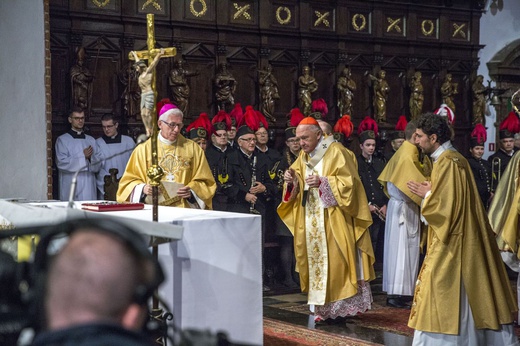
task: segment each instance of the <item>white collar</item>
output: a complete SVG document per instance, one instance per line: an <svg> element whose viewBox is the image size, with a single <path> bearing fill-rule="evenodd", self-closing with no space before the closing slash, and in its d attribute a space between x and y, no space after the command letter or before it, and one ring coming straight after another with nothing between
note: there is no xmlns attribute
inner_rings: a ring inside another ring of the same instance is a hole
<svg viewBox="0 0 520 346"><path fill-rule="evenodd" d="M176 141L170 141L166 139L162 136L160 132L158 134L158 139L163 143L168 145L172 145L176 143Z"/></svg>
<svg viewBox="0 0 520 346"><path fill-rule="evenodd" d="M447 150L452 150L456 151L456 150L453 146L450 140L448 140L440 146L431 154L431 158L433 161L435 163L443 152Z"/></svg>

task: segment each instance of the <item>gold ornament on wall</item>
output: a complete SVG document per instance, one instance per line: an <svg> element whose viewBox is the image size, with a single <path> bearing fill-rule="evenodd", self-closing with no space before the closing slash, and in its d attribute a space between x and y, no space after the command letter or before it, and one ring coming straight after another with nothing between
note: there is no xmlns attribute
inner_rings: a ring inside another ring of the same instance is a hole
<svg viewBox="0 0 520 346"><path fill-rule="evenodd" d="M330 27L330 24L327 18L330 14L330 12L324 12L323 14L319 11L314 11L317 18L315 22L314 23L314 27L316 27L323 23L326 27Z"/></svg>
<svg viewBox="0 0 520 346"><path fill-rule="evenodd" d="M152 5L157 11L161 11L162 9L159 3L157 3L157 0L147 0L143 5L141 10L143 10L143 11L150 5Z"/></svg>
<svg viewBox="0 0 520 346"><path fill-rule="evenodd" d="M250 8L252 6L249 4L247 4L243 6L241 6L237 3L233 3L235 9L237 10L233 16L234 21L235 20L242 16L247 20L251 20L252 19L251 15L247 12Z"/></svg>
<svg viewBox="0 0 520 346"><path fill-rule="evenodd" d="M459 35L463 38L466 38L466 34L464 30L462 29L464 29L466 25L465 23L458 25L457 23L453 23L454 32L453 33L452 37L457 37L455 36Z"/></svg>
<svg viewBox="0 0 520 346"><path fill-rule="evenodd" d="M206 14L207 10L207 5L205 1L206 0L191 0L190 3L190 12L196 17L202 17ZM200 4L202 7L203 8L199 11L195 10L195 3L200 3Z"/></svg>
<svg viewBox="0 0 520 346"><path fill-rule="evenodd" d="M431 36L433 33L435 29L435 25L433 21L431 20L423 20L421 23L421 30L424 36Z"/></svg>
<svg viewBox="0 0 520 346"><path fill-rule="evenodd" d="M402 30L399 25L401 23L401 19L403 18L398 18L394 20L393 18L389 17L387 17L387 20L389 24L386 31L387 31L387 33L393 30L394 30L399 33L402 33Z"/></svg>
<svg viewBox="0 0 520 346"><path fill-rule="evenodd" d="M276 19L279 24L284 25L288 24L291 20L291 13L290 9L286 7L281 6L277 8L276 13ZM285 12L286 16L285 20L281 18L281 15L282 11Z"/></svg>
<svg viewBox="0 0 520 346"><path fill-rule="evenodd" d="M93 4L100 8L102 8L106 6L110 3L111 0L91 0Z"/></svg>
<svg viewBox="0 0 520 346"><path fill-rule="evenodd" d="M358 31L364 30L366 27L366 19L365 15L361 14L357 13L359 14L355 14L352 18L352 25L355 30ZM359 20L361 22L358 24Z"/></svg>

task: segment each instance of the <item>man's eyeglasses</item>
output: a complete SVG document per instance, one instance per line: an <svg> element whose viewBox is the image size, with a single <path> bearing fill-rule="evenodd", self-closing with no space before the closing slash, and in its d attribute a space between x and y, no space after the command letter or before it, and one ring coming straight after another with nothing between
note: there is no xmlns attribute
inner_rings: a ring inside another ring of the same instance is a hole
<svg viewBox="0 0 520 346"><path fill-rule="evenodd" d="M181 127L182 129L183 123L176 123L172 122L170 123L163 120L159 120L162 122L167 125L170 129L175 129L177 126L180 130Z"/></svg>
<svg viewBox="0 0 520 346"><path fill-rule="evenodd" d="M257 139L255 138L249 138L247 139L241 138L238 139L244 141L251 143L252 142L257 142Z"/></svg>

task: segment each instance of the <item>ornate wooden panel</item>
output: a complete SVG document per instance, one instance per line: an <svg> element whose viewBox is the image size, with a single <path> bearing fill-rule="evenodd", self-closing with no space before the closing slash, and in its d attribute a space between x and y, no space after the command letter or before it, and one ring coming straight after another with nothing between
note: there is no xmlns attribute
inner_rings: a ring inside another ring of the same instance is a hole
<svg viewBox="0 0 520 346"><path fill-rule="evenodd" d="M202 112L214 115L217 110L213 82L219 64L225 62L238 83L235 99L244 106L251 104L258 110L260 102L257 71L271 63L278 84L280 99L275 103L276 129L280 130L285 126L287 113L297 105L297 79L305 65L309 66L319 85L312 97L325 99L330 111L328 120L332 122L338 118L336 83L343 67L350 67L357 88L354 95L352 118L356 126L365 115L373 115L371 82L368 75L385 69L390 90L386 128L391 129L401 114L409 115L409 80L415 71L421 72L424 91L424 111L437 109L441 101L440 86L447 73L451 73L459 88L455 101L457 117L456 128L466 135L471 126L472 111L470 86L478 68L480 2L457 0L433 0L426 3L409 0L392 1L375 0L370 2L359 0L325 1L267 0L68 0L50 0L52 71L53 130L56 137L67 124L65 116L72 103L69 72L75 61L77 48L84 47L86 54L85 65L94 75L88 125L94 134L101 133L99 118L106 111L122 116L123 126L133 133L141 127L137 117L130 113L122 95L128 87L121 75L128 67L128 52L146 47L146 13L155 13L157 47L176 46L178 54L174 59L163 59L157 67L157 89L159 98L170 97L169 74L176 60L184 60L186 69L199 72L188 79L190 88L188 120ZM464 137L458 143L464 145Z"/></svg>

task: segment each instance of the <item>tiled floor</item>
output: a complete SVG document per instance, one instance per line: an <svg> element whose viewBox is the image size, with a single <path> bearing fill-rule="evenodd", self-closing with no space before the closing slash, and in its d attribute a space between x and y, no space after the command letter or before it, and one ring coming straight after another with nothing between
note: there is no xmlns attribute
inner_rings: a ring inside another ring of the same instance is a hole
<svg viewBox="0 0 520 346"><path fill-rule="evenodd" d="M339 335L346 335L350 337L383 345L402 346L408 346L412 344L412 338L398 334L392 333L377 329L362 327L348 321L337 324L333 324L315 325L313 316L302 313L303 311L298 312L294 310L306 309L300 305L306 304L306 295L298 292L298 290L288 290L281 287L273 287L272 291L265 294L263 299L264 309L264 316L273 319L301 326L305 326L310 329L317 329ZM374 300L383 304L386 300L386 295L380 290L380 282L375 281L372 285ZM290 307L292 311L288 310Z"/></svg>

